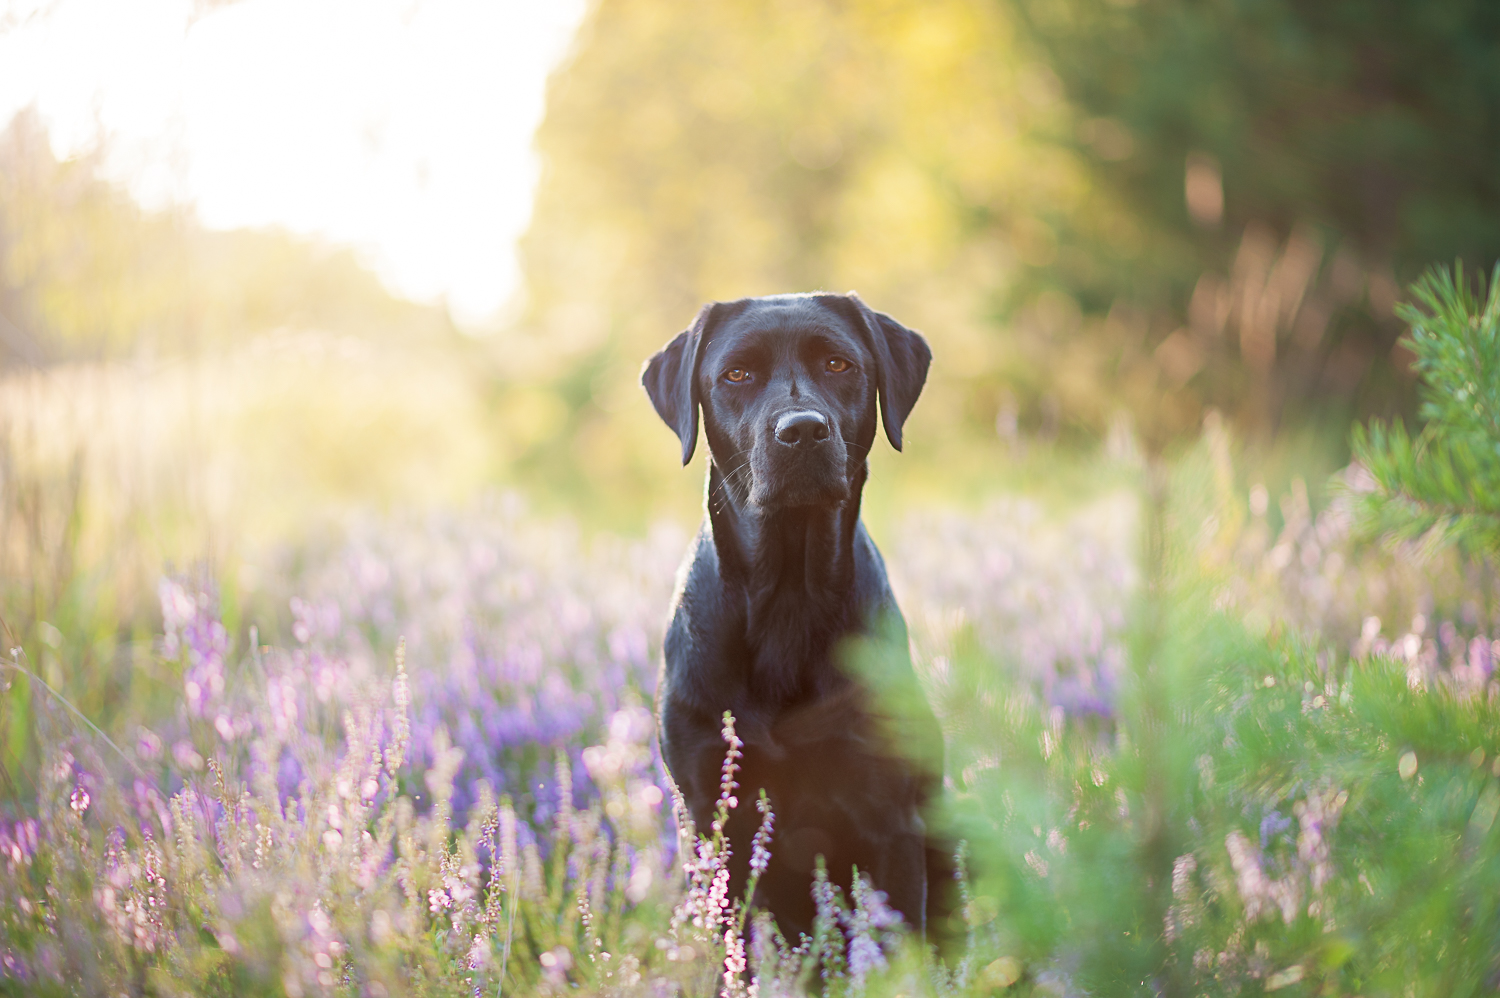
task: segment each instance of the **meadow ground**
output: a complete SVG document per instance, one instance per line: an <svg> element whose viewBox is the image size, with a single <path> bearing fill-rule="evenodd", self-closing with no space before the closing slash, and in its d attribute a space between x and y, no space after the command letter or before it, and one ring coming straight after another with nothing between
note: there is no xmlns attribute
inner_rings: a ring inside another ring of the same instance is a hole
<svg viewBox="0 0 1500 998"><path fill-rule="evenodd" d="M19 994L789 993L992 994L1485 993L1496 986L1500 755L1491 574L1483 561L1360 540L1351 529L1359 480L1267 489L1216 420L1176 459L1147 461L1124 435L1100 453L1056 457L1059 480L1094 482L1090 490L997 491L959 507L886 500L877 523L923 681L949 735L947 819L964 842L963 952L934 962L869 893L821 888L818 938L784 941L715 887L723 845L681 834L653 741L652 699L662 622L690 524L683 516L625 536L589 527L466 480L486 444L447 373L406 364L399 396L381 392L392 359L317 340L275 342L216 363L258 367L259 377L165 368L144 379L101 368L6 384L7 566L6 816L0 830L0 991ZM327 364L349 373L333 396L296 387ZM371 487L386 500L351 513ZM291 531L287 511L317 510Z"/></svg>

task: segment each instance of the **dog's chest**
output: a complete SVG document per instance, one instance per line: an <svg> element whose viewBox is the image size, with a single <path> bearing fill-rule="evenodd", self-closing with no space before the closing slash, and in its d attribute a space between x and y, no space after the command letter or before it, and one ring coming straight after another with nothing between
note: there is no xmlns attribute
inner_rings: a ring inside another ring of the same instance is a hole
<svg viewBox="0 0 1500 998"><path fill-rule="evenodd" d="M752 699L768 698L777 701L826 693L847 683L834 655L840 640L856 629L858 621L851 620L847 600L832 599L826 594L783 586L773 592L764 592L747 600L743 627L735 637L746 665L745 678Z"/></svg>

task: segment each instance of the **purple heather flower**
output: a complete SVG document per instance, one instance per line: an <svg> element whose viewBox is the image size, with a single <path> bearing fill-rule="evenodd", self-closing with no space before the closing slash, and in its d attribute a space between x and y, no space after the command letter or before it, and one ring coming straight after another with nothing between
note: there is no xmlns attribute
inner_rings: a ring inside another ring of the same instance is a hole
<svg viewBox="0 0 1500 998"><path fill-rule="evenodd" d="M942 662L959 630L967 627L987 652L1049 706L1062 707L1068 716L1112 716L1125 658L1121 637L1125 607L1136 576L1129 535L1116 521L1129 513L1115 502L1082 512L1063 528L1049 528L1038 505L1014 500L996 503L975 517L916 515L909 517L889 559L892 575L911 629L920 667L928 668L932 681L941 682Z"/></svg>
<svg viewBox="0 0 1500 998"><path fill-rule="evenodd" d="M8 948L0 951L0 975L16 980L23 981L29 980L32 976L23 960Z"/></svg>
<svg viewBox="0 0 1500 998"><path fill-rule="evenodd" d="M163 746L161 738L148 728L141 726L138 730L136 745L136 753L139 758L147 762L155 761L161 754Z"/></svg>
<svg viewBox="0 0 1500 998"><path fill-rule="evenodd" d="M774 814L768 797L763 792L757 803L757 809L762 813L762 821L752 840L750 867L753 877L763 873L769 864L771 858L770 843L773 836L774 822Z"/></svg>
<svg viewBox="0 0 1500 998"><path fill-rule="evenodd" d="M1282 815L1278 810L1270 810L1264 816L1259 826L1260 846L1262 850L1267 849L1274 838L1292 827L1294 819Z"/></svg>
<svg viewBox="0 0 1500 998"><path fill-rule="evenodd" d="M0 859L4 860L12 874L20 865L29 865L36 853L39 843L39 825L35 819L25 819L8 825L0 824Z"/></svg>
<svg viewBox="0 0 1500 998"><path fill-rule="evenodd" d="M182 660L184 690L189 708L195 715L200 715L224 693L224 667L229 645L228 633L216 615L216 601L213 595L178 579L164 578L159 585L159 596L164 622L163 651L167 658Z"/></svg>

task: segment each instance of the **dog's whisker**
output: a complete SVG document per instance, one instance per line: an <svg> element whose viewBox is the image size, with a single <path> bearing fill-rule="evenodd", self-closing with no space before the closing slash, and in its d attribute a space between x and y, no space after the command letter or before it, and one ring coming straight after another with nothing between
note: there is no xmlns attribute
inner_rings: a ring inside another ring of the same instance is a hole
<svg viewBox="0 0 1500 998"><path fill-rule="evenodd" d="M732 472L718 485L718 489L721 493L718 503L718 512L724 512L724 507L729 506L729 486L739 473L745 473L746 478L750 472L750 465L746 464Z"/></svg>
<svg viewBox="0 0 1500 998"><path fill-rule="evenodd" d="M752 472L750 461L747 459L738 466L726 474L722 476L721 482L717 488L724 491L727 497L729 487L734 483L736 478L742 474L748 475Z"/></svg>
<svg viewBox="0 0 1500 998"><path fill-rule="evenodd" d="M730 498L729 488L736 477L743 473L749 473L751 469L749 459L746 459L737 467L722 475L719 483L710 493L708 500L711 507L717 495L721 502L713 511L722 513Z"/></svg>

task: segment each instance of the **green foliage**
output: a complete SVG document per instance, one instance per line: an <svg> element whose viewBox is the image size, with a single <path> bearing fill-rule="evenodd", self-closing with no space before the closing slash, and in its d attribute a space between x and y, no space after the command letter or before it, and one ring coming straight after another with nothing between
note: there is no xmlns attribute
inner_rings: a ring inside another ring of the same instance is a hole
<svg viewBox="0 0 1500 998"><path fill-rule="evenodd" d="M990 976L1018 980L1019 993L1234 995L1287 988L1289 994L1489 994L1500 971L1500 924L1492 900L1500 886L1500 718L1491 683L1423 673L1381 656L1350 659L1320 641L1250 632L1201 568L1201 522L1227 513L1207 487L1201 455L1191 455L1177 471L1172 489L1153 515L1152 574L1135 610L1129 675L1114 715L1075 719L1030 698L973 648L954 656L955 681L942 701L958 734L952 744L960 814L973 850L975 878L968 914L976 989Z"/></svg>
<svg viewBox="0 0 1500 998"><path fill-rule="evenodd" d="M514 376L558 414L536 428L502 401L505 418L526 427L526 465L536 480L580 494L623 486L630 493L674 472L663 431L636 384L641 362L687 324L703 301L816 288L861 291L871 303L930 335L940 358L912 432L969 455L976 441L991 442L998 397L992 386L978 397L968 387L1004 368L1031 386L1034 371L987 322L988 297L1005 280L1016 253L1044 257L1053 249L1032 205L1087 198L1062 155L1027 138L1037 123L1060 110L1039 66L1012 57L1010 30L992 3L960 0L923 4L758 2L682 5L654 1L593 4L570 57L554 78L536 144L544 162L531 225L521 247L528 303L521 330L535 345L536 363ZM1014 225L1024 232L1013 245L1005 233Z"/></svg>
<svg viewBox="0 0 1500 998"><path fill-rule="evenodd" d="M1308 306L1278 332L1279 351L1241 341L1240 357L1216 358L1212 337L1197 340L1210 361L1195 380L1210 398L1262 425L1286 414L1326 411L1335 397L1379 413L1401 386L1388 354L1399 330L1391 311L1398 288L1433 260L1459 258L1486 269L1500 256L1499 193L1491 167L1500 145L1491 123L1500 104L1500 79L1493 48L1499 22L1493 5L1469 0L1413 4L1351 0L1322 3L1163 0L1102 4L1079 0L1005 0L1029 39L1041 47L1077 114L1076 130L1059 138L1077 149L1091 181L1116 197L1158 250L1122 266L1117 254L1069 216L1059 216L1059 243L1069 249L1042 278L1067 289L1088 309L1107 309L1117 298L1183 316L1198 328L1216 296L1201 277L1222 274L1238 293L1273 245L1290 239L1283 279L1309 266ZM1253 385L1257 368L1273 366L1270 393Z"/></svg>
<svg viewBox="0 0 1500 998"><path fill-rule="evenodd" d="M999 416L1032 431L1096 437L1124 407L1152 445L1192 433L1210 404L1257 431L1311 416L1335 423L1340 440L1351 415L1400 413L1411 407L1411 384L1389 353L1400 329L1391 311L1400 285L1423 261L1458 256L1488 266L1500 252L1492 127L1500 86L1490 49L1494 12L1470 0L1421 5L1141 2L1100 4L1078 0L947 0L934 4L731 3L702 6L606 2L592 6L570 59L556 74L538 144L545 165L523 258L529 300L523 328L558 352L539 367L572 418L537 444L544 457L561 438L588 455L585 476L647 477L649 459L630 451L637 434L628 384L637 364L709 299L796 289L853 289L931 336L946 432L986 433Z"/></svg>
<svg viewBox="0 0 1500 998"><path fill-rule="evenodd" d="M1092 173L1128 199L1151 222L1225 265L1238 232L1255 221L1288 233L1300 221L1326 226L1362 254L1412 276L1433 259L1493 260L1500 252L1500 226L1494 221L1497 190L1490 165L1500 151L1500 138L1488 124L1500 99L1500 74L1492 53L1500 18L1492 5L1474 0L1447 0L1419 5L1351 0L1323 3L1157 0L1103 5L1075 0L1010 0L1082 114L1109 122L1118 134L1098 125L1078 137L1090 154ZM1183 197L1184 162L1194 153L1214 158L1223 180L1222 228L1195 225ZM1197 277L1175 260L1160 262L1181 281Z"/></svg>
<svg viewBox="0 0 1500 998"><path fill-rule="evenodd" d="M1387 427L1377 422L1354 430L1354 456L1367 469L1375 487L1361 499L1360 507L1371 530L1400 539L1422 538L1429 547L1449 542L1468 552L1490 555L1500 552L1500 268L1486 288L1482 278L1471 288L1460 263L1453 272L1442 266L1430 272L1411 289L1421 306L1405 304L1400 313L1412 328L1406 343L1415 356L1415 366L1422 379L1424 429L1414 436L1398 421Z"/></svg>

